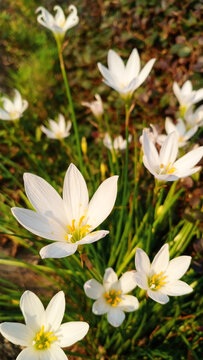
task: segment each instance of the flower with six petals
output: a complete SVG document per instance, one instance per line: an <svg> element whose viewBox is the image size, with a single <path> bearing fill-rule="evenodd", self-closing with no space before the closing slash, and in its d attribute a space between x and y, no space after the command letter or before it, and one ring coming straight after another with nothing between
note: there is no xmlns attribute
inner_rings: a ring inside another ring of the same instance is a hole
<svg viewBox="0 0 203 360"><path fill-rule="evenodd" d="M66 125L64 115L60 114L58 116L58 122L51 119L47 120L49 121L49 129L42 125L41 128L41 130L45 133L48 138L54 139L58 139L59 140L68 137L70 134L71 125L72 125L70 121L68 121Z"/></svg>
<svg viewBox="0 0 203 360"><path fill-rule="evenodd" d="M3 108L0 108L0 119L3 120L18 120L21 116L22 118L23 113L27 108L28 107L28 103L26 100L22 99L21 95L17 89L14 89L15 95L13 101L5 97L3 97L2 96L1 101L3 104Z"/></svg>
<svg viewBox="0 0 203 360"><path fill-rule="evenodd" d="M95 97L97 99L91 102L82 102L81 104L84 106L88 107L92 112L95 117L95 118L99 118L100 119L104 111L103 109L103 105L102 100L99 94L96 94Z"/></svg>
<svg viewBox="0 0 203 360"><path fill-rule="evenodd" d="M63 200L54 188L42 178L33 174L25 173L24 176L25 190L28 198L33 207L36 211L20 208L12 208L12 213L21 225L33 233L43 238L55 241L54 243L46 246L39 251L42 258L59 258L71 255L76 252L78 246L95 242L107 235L110 232L105 230L92 231L103 222L110 213L115 203L117 192L117 184L118 176L113 176L103 181L93 196L90 202L86 183L82 175L75 165L71 164L66 173L64 181L63 194Z"/></svg>
<svg viewBox="0 0 203 360"><path fill-rule="evenodd" d="M180 109L181 117L184 117L185 113L192 105L197 103L203 99L203 88L198 90L193 90L191 81L187 80L183 85L181 89L177 83L178 82L174 82L173 85L173 89L174 93L178 100L180 105Z"/></svg>
<svg viewBox="0 0 203 360"><path fill-rule="evenodd" d="M26 324L5 322L0 324L0 331L4 337L14 344L26 347L18 356L16 360L63 360L67 360L67 357L61 348L70 346L84 337L87 333L89 329L88 323L80 321L67 322L61 325L65 310L65 299L63 291L58 292L51 300L45 310L43 305L38 297L32 291L25 291L20 300L20 307L24 317Z"/></svg>

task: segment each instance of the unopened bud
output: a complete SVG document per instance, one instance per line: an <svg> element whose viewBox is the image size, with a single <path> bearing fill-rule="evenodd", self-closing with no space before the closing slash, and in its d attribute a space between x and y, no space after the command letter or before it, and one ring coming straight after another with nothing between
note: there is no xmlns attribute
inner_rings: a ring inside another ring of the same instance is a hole
<svg viewBox="0 0 203 360"><path fill-rule="evenodd" d="M86 156L87 152L87 142L85 137L82 137L81 144L81 148L84 155Z"/></svg>
<svg viewBox="0 0 203 360"><path fill-rule="evenodd" d="M100 167L101 177L103 182L105 180L105 176L107 168L105 164L102 162L101 161Z"/></svg>

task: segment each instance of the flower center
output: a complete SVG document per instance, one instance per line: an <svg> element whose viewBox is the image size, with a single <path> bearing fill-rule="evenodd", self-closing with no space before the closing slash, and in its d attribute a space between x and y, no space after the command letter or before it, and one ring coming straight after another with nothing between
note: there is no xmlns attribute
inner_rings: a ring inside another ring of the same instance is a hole
<svg viewBox="0 0 203 360"><path fill-rule="evenodd" d="M75 225L76 220L74 218L72 221L72 225L67 225L68 231L69 229L69 234L71 234L72 235L71 240L72 243L74 243L82 239L86 234L90 232L91 225L86 224L82 226L82 223L85 217L86 216L83 216L79 219L78 226ZM65 239L68 240L68 235L66 235Z"/></svg>
<svg viewBox="0 0 203 360"><path fill-rule="evenodd" d="M33 344L36 350L45 350L49 348L52 342L57 340L57 337L55 336L53 336L53 332L44 332L44 324L39 332L36 335L36 336L33 341Z"/></svg>
<svg viewBox="0 0 203 360"><path fill-rule="evenodd" d="M185 113L187 109L187 106L180 106L180 117L183 118L184 118Z"/></svg>
<svg viewBox="0 0 203 360"><path fill-rule="evenodd" d="M11 114L10 115L11 119L16 119L14 118L19 117L19 112L17 111L13 111L9 113Z"/></svg>
<svg viewBox="0 0 203 360"><path fill-rule="evenodd" d="M121 300L122 300L120 296L121 295L121 291L117 291L114 289L113 289L108 292L107 291L104 295L104 299L105 298L107 303L114 307L116 307Z"/></svg>
<svg viewBox="0 0 203 360"><path fill-rule="evenodd" d="M164 281L166 278L166 276L162 276L163 272L158 273L160 274L154 274L150 279L149 277L148 283L149 287L153 290L159 290L162 286L166 284L166 282Z"/></svg>
<svg viewBox="0 0 203 360"><path fill-rule="evenodd" d="M168 162L170 163L166 166L163 165L165 164L161 164L160 167L161 169L160 174L173 174L176 169L175 167L171 167L171 162Z"/></svg>

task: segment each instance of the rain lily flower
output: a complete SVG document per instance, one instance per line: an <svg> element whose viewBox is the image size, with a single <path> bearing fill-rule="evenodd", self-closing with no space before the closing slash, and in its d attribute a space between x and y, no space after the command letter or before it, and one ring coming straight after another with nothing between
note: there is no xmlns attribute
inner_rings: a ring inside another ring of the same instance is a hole
<svg viewBox="0 0 203 360"><path fill-rule="evenodd" d="M147 255L143 250L139 248L136 250L135 261L136 270L135 277L138 286L143 289L147 291L148 296L153 299L153 300L162 304L166 304L169 300L168 296L178 296L188 294L194 290L187 284L179 279L184 275L188 268L190 264L191 260L191 256L180 256L169 261L169 249L168 244L164 244L160 250L154 258L152 263L150 265L150 261Z"/></svg>
<svg viewBox="0 0 203 360"><path fill-rule="evenodd" d="M199 127L203 125L203 105L200 105L193 113L193 111L192 107L188 109L185 113L184 118L186 126L186 127L188 130L193 128L194 127Z"/></svg>
<svg viewBox="0 0 203 360"><path fill-rule="evenodd" d="M100 63L98 63L98 67L100 71L104 78L104 83L111 87L120 93L121 97L125 99L131 98L133 93L145 80L149 74L156 59L149 60L144 67L140 72L140 58L138 52L136 48L134 48L127 62L126 67L123 61L119 55L113 50L109 50L107 62L108 62L108 69Z"/></svg>
<svg viewBox="0 0 203 360"><path fill-rule="evenodd" d="M184 117L184 115L188 108L190 108L192 105L197 103L203 99L203 88L195 91L195 90L192 89L192 85L191 81L187 80L183 85L181 89L177 83L178 82L174 82L173 87L173 91L179 102L180 106L181 117Z"/></svg>
<svg viewBox="0 0 203 360"><path fill-rule="evenodd" d="M165 129L167 134L169 134L173 132L175 132L177 137L178 143L178 147L182 147L186 145L187 144L189 139L197 132L198 128L198 125L194 126L188 130L187 129L185 122L180 118L178 120L176 126L173 122L168 116L165 121ZM162 145L166 139L167 136L165 135L159 135L157 139L158 144Z"/></svg>
<svg viewBox="0 0 203 360"><path fill-rule="evenodd" d="M143 161L145 166L155 177L161 181L174 181L180 178L186 177L191 175L200 170L200 166L194 167L199 162L203 155L203 146L196 148L177 160L176 159L178 152L178 141L177 137L176 132L173 132L168 135L161 148L159 153L145 130L143 132L143 153L144 151Z"/></svg>
<svg viewBox="0 0 203 360"><path fill-rule="evenodd" d="M160 137L156 128L153 124L150 124L150 128L144 128L144 129L146 132L151 141L155 144L157 143L158 137ZM141 135L139 139L140 143L143 144L143 135Z"/></svg>
<svg viewBox="0 0 203 360"><path fill-rule="evenodd" d="M92 198L90 203L86 183L82 175L75 165L71 164L66 173L64 181L63 194L63 200L52 186L40 177L29 173L24 174L25 191L30 202L36 211L20 208L12 208L12 213L22 226L33 233L44 238L55 241L54 243L46 246L39 251L42 258L59 258L69 256L76 252L78 246L95 242L107 235L110 232L105 230L92 231L103 222L110 213L115 203L117 192L117 184L118 176L113 176L105 180L99 187Z"/></svg>
<svg viewBox="0 0 203 360"><path fill-rule="evenodd" d="M64 115L60 114L58 116L58 122L55 121L51 119L47 120L49 121L49 129L42 125L41 128L42 131L46 134L48 138L54 139L58 139L59 140L68 137L70 134L71 123L69 120L66 125Z"/></svg>
<svg viewBox="0 0 203 360"><path fill-rule="evenodd" d="M97 99L91 102L82 102L82 105L88 107L92 112L95 117L95 118L99 118L100 119L104 111L103 109L103 105L102 100L99 94L96 94L95 97Z"/></svg>
<svg viewBox="0 0 203 360"><path fill-rule="evenodd" d="M84 285L84 290L87 296L92 299L96 300L93 304L92 310L94 314L98 315L102 315L107 313L107 320L112 326L117 327L121 325L125 318L124 311L131 312L137 310L139 306L139 303L136 297L131 295L125 295L129 292L133 290L136 286L135 275L135 271L129 271L123 274L119 280L116 274L112 268L106 268L103 280L103 285L94 279L88 280Z"/></svg>
<svg viewBox="0 0 203 360"><path fill-rule="evenodd" d="M45 310L43 305L38 297L32 291L25 291L21 297L20 302L20 307L25 319L25 325L20 323L10 322L5 322L0 324L0 331L2 335L14 344L26 347L25 349L21 351L16 360L67 360L67 357L61 348L70 346L79 341L87 334L89 327L88 323L81 321L77 321L67 322L61 325L65 310L65 299L63 291L58 292L51 300Z"/></svg>
<svg viewBox="0 0 203 360"><path fill-rule="evenodd" d="M59 5L55 5L54 10L56 12L55 16L54 16L48 12L45 8L41 6L37 8L36 13L41 12L37 17L37 21L42 25L52 31L56 39L59 38L63 39L64 36L67 30L77 25L79 21L79 19L77 15L77 10L75 6L70 4L69 9L70 13L68 17L66 19L62 9Z"/></svg>
<svg viewBox="0 0 203 360"><path fill-rule="evenodd" d="M14 89L15 95L13 101L5 97L3 97L0 99L3 105L3 108L0 108L0 119L3 120L18 120L21 116L22 118L23 113L27 108L28 107L28 103L26 100L22 99L21 95L17 89Z"/></svg>
<svg viewBox="0 0 203 360"><path fill-rule="evenodd" d="M121 135L117 136L113 141L108 133L106 133L103 140L104 145L110 150L112 151L114 149L116 151L122 150L121 151L126 149L127 145L127 142L125 138L125 141ZM128 139L129 144L132 140L132 135L130 134L128 138Z"/></svg>

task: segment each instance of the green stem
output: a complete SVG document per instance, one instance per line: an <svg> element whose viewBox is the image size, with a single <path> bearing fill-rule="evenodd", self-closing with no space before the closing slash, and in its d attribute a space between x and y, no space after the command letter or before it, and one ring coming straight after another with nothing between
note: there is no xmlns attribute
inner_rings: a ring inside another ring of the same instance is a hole
<svg viewBox="0 0 203 360"><path fill-rule="evenodd" d="M74 109L72 98L69 85L67 76L66 74L64 62L62 48L60 41L56 41L57 43L58 52L60 64L61 71L63 78L67 96L70 108L70 112L72 120L74 130L75 134L76 145L79 159L79 163L81 171L83 172L83 161L81 149L80 144L79 135L78 131L77 122Z"/></svg>

